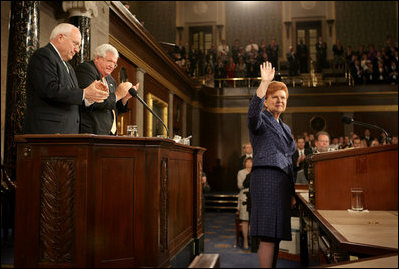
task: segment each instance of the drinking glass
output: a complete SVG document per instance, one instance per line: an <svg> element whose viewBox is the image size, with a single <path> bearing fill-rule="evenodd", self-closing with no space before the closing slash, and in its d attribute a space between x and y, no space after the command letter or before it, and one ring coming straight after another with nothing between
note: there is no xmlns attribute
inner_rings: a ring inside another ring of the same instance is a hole
<svg viewBox="0 0 399 269"><path fill-rule="evenodd" d="M351 190L351 209L355 211L362 211L364 208L364 196L363 189L360 187L352 187Z"/></svg>

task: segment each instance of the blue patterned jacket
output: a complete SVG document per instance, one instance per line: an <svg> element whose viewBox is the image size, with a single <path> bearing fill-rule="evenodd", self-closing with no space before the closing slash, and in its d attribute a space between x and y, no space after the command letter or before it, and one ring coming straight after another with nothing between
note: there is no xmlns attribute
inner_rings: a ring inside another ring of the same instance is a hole
<svg viewBox="0 0 399 269"><path fill-rule="evenodd" d="M296 145L291 133L290 127L280 120L281 125L277 122L271 113L266 110L262 111L264 105L265 97L261 99L255 94L250 103L248 113L248 125L250 138L253 149L253 167L260 166L268 166L277 167L284 171L289 177L293 179L293 173L292 156L296 150Z"/></svg>

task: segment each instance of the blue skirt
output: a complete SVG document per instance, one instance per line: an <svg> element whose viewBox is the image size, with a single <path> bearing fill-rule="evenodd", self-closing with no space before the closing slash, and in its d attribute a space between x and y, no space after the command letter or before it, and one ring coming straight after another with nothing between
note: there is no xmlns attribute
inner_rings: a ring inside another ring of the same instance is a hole
<svg viewBox="0 0 399 269"><path fill-rule="evenodd" d="M292 240L291 231L291 204L290 179L285 172L278 168L270 167L254 167L251 173L250 186L251 207L250 224L250 236L267 237L290 241Z"/></svg>

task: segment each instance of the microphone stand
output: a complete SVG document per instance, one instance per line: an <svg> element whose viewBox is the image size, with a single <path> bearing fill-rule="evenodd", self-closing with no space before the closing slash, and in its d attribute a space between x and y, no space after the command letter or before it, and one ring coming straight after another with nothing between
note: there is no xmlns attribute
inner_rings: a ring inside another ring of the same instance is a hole
<svg viewBox="0 0 399 269"><path fill-rule="evenodd" d="M378 129L379 130L383 132L386 136L387 143L391 143L392 137L387 131L380 127L375 125L361 122L356 121L352 119L350 119L350 122L344 122L347 123L351 123L363 126L370 128Z"/></svg>

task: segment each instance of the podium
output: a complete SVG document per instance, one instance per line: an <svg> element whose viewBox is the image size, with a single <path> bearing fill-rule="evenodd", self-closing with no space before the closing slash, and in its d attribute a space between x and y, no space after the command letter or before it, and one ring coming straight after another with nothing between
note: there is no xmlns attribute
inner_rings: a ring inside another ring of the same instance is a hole
<svg viewBox="0 0 399 269"><path fill-rule="evenodd" d="M308 157L309 165L308 175L309 183L309 190L296 190L296 194L300 216L300 239L301 265L306 267L310 264L319 263L335 263L348 262L356 257L360 260L380 258L384 255L397 255L398 247L398 145L385 145L376 147L351 149L315 154ZM361 187L364 193L365 211L351 211L351 187Z"/></svg>
<svg viewBox="0 0 399 269"><path fill-rule="evenodd" d="M79 135L16 135L17 149L17 175L14 267L187 267L193 258L203 251L203 218L201 178L204 148L181 145L169 139L157 138L136 138L124 136L101 136L86 134Z"/></svg>
<svg viewBox="0 0 399 269"><path fill-rule="evenodd" d="M362 187L365 199L365 209L374 210L398 210L398 145L385 145L383 146L364 148L357 148L316 154L309 156L309 200L317 209L330 210L345 210L350 208L351 187Z"/></svg>

